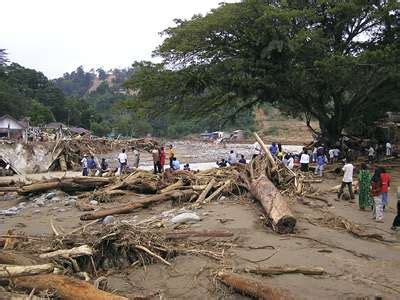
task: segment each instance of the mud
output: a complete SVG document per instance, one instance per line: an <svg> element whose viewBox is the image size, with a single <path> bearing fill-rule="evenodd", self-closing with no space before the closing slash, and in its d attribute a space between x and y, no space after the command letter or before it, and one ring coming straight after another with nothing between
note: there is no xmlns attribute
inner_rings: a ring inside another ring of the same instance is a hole
<svg viewBox="0 0 400 300"><path fill-rule="evenodd" d="M376 223L371 217L371 210L360 211L356 203L337 201L334 193L328 193L326 198L332 202L332 206L318 209L305 206L295 199L288 199L298 221L294 235L278 235L265 225L261 208L248 197L231 197L218 200L196 210L203 220L193 225L182 225L182 228L205 229L224 229L233 231L235 235L234 246L225 253L225 259L220 262L208 258L196 256L178 256L171 260L171 267L159 264L155 264L144 267L131 267L120 270L110 270L103 275L108 278L109 288L127 295L131 293L156 294L155 299L247 299L247 297L235 293L215 281L215 273L220 269L239 271L249 267L285 265L294 266L323 267L328 274L320 276L309 276L298 274L292 274L269 277L262 277L258 275L246 275L259 279L272 286L285 289L297 299L374 299L379 296L385 299L400 299L400 233L390 231L391 223L395 215L396 201L395 192L400 184L400 169L388 169L393 178L389 207L385 212L384 223ZM56 225L67 232L85 224L78 219L82 213L74 207L66 207L61 203L55 202L40 208L28 207L15 216L0 216L1 233L14 229L31 234L51 234L49 223L51 216ZM370 233L378 233L394 243L386 243L375 240L362 240L341 229L320 226L316 223L326 213L341 216L362 226ZM176 207L171 203L165 203L128 215L116 216L117 221L139 221ZM328 173L321 184L314 184L315 189L326 192L331 187L340 183L341 178ZM186 154L187 149L197 149L197 145L177 144L177 155L192 161L197 152ZM214 153L201 156L197 161L210 161L211 157L217 158L229 149L212 146ZM23 200L0 200L0 209L16 205ZM116 198L117 203L132 201L135 196ZM88 233L104 225L99 224L88 228ZM236 152L245 151L247 146L239 147ZM359 257L343 249L347 249L359 253ZM46 176L62 176L63 172ZM108 203L101 206L112 206L116 203ZM301 238L298 236L304 236L315 240ZM33 213L39 209L41 213Z"/></svg>

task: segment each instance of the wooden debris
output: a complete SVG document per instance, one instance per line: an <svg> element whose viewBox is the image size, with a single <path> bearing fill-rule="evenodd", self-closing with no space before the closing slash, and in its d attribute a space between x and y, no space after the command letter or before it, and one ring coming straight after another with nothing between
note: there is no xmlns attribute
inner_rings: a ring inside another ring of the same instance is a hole
<svg viewBox="0 0 400 300"><path fill-rule="evenodd" d="M216 278L226 285L232 288L236 291L256 299L271 300L284 300L295 299L290 296L286 294L283 290L277 288L269 287L266 283L233 273L219 272Z"/></svg>
<svg viewBox="0 0 400 300"><path fill-rule="evenodd" d="M196 202L196 203L201 204L202 204L205 199L210 191L212 189L216 182L214 178L212 178L208 183L204 190L203 191L198 198Z"/></svg>
<svg viewBox="0 0 400 300"><path fill-rule="evenodd" d="M28 288L35 288L38 290L43 290L54 289L61 298L67 300L127 300L128 298L116 295L97 289L92 285L84 281L61 275L47 274L49 275L40 275L19 277L14 280L14 284L19 287Z"/></svg>
<svg viewBox="0 0 400 300"><path fill-rule="evenodd" d="M89 256L93 255L93 249L87 245L82 245L82 246L69 249L58 250L53 252L45 253L39 255L40 258L50 258L60 256L74 257L85 256Z"/></svg>
<svg viewBox="0 0 400 300"><path fill-rule="evenodd" d="M325 270L323 268L319 267L299 267L279 266L272 266L268 267L262 267L254 269L246 269L246 271L252 273L265 276L274 275L288 274L299 273L305 275L321 275L325 274Z"/></svg>
<svg viewBox="0 0 400 300"><path fill-rule="evenodd" d="M44 273L49 273L53 272L54 268L54 264L29 265L24 266L14 265L8 265L0 264L0 278L16 277L21 276L34 275Z"/></svg>

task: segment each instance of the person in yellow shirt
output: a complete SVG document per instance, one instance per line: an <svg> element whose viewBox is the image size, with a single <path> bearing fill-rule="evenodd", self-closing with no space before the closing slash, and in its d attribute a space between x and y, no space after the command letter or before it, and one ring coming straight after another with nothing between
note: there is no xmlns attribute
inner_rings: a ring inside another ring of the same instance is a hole
<svg viewBox="0 0 400 300"><path fill-rule="evenodd" d="M172 170L172 165L173 159L175 156L175 151L174 153L173 145L169 145L168 153L168 157L170 161L170 167Z"/></svg>

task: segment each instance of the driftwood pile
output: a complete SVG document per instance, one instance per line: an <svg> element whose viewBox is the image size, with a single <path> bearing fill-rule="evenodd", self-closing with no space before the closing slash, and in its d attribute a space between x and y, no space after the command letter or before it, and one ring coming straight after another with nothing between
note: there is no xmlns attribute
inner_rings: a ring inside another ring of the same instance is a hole
<svg viewBox="0 0 400 300"><path fill-rule="evenodd" d="M48 169L52 171L57 170L65 171L70 170L76 170L80 169L80 161L84 154L91 155L98 155L118 151L124 149L128 150L134 147L140 151L145 151L150 152L154 147L158 146L158 142L151 139L141 139L119 140L110 140L105 138L87 139L76 139L65 139L57 141L51 153L51 156L53 160Z"/></svg>

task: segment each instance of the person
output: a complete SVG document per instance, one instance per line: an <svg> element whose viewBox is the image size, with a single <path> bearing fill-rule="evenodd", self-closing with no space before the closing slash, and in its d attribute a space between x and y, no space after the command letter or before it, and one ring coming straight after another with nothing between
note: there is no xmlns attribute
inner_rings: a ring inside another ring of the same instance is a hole
<svg viewBox="0 0 400 300"><path fill-rule="evenodd" d="M227 161L226 160L222 158L221 161L218 161L216 162L218 166L222 168L223 167L227 167Z"/></svg>
<svg viewBox="0 0 400 300"><path fill-rule="evenodd" d="M159 149L155 148L152 151L153 164L154 168L154 174L161 173L160 157L160 153Z"/></svg>
<svg viewBox="0 0 400 300"><path fill-rule="evenodd" d="M329 155L329 160L332 165L335 161L335 150L333 149L329 149L328 153Z"/></svg>
<svg viewBox="0 0 400 300"><path fill-rule="evenodd" d="M317 162L317 167L315 169L315 173L313 174L317 175L319 174L320 178L321 176L322 178L323 174L324 167L328 160L327 159L326 155L323 153L318 153L317 159L316 164Z"/></svg>
<svg viewBox="0 0 400 300"><path fill-rule="evenodd" d="M189 163L187 163L185 164L183 169L186 171L191 171Z"/></svg>
<svg viewBox="0 0 400 300"><path fill-rule="evenodd" d="M294 168L294 159L293 155L289 154L287 166L288 169L291 170Z"/></svg>
<svg viewBox="0 0 400 300"><path fill-rule="evenodd" d="M278 150L276 155L279 160L282 160L284 156L284 152L281 144L279 142L278 145Z"/></svg>
<svg viewBox="0 0 400 300"><path fill-rule="evenodd" d="M361 168L358 175L359 183L359 206L360 210L364 210L369 207L373 207L373 200L371 194L371 175L366 164L362 162L361 167Z"/></svg>
<svg viewBox="0 0 400 300"><path fill-rule="evenodd" d="M388 141L387 140L386 147L386 156L391 156L392 154L392 146L390 142Z"/></svg>
<svg viewBox="0 0 400 300"><path fill-rule="evenodd" d="M108 164L105 158L102 158L100 166L100 173L101 175L109 171L108 166Z"/></svg>
<svg viewBox="0 0 400 300"><path fill-rule="evenodd" d="M306 172L310 171L309 170L309 167L310 157L308 153L306 148L303 148L303 151L300 158L301 171Z"/></svg>
<svg viewBox="0 0 400 300"><path fill-rule="evenodd" d="M119 173L122 174L125 172L127 164L127 160L128 160L126 152L125 154L125 149L122 149L122 152L118 155L119 169L120 167Z"/></svg>
<svg viewBox="0 0 400 300"><path fill-rule="evenodd" d="M369 149L368 150L368 159L369 163L372 163L374 160L375 154L375 150L372 145L371 145Z"/></svg>
<svg viewBox="0 0 400 300"><path fill-rule="evenodd" d="M228 158L228 163L231 165L235 165L237 162L237 157L236 153L232 150L231 150L229 155Z"/></svg>
<svg viewBox="0 0 400 300"><path fill-rule="evenodd" d="M337 147L333 149L334 155L334 162L335 162L339 161L340 153L339 147L338 149Z"/></svg>
<svg viewBox="0 0 400 300"><path fill-rule="evenodd" d="M399 230L400 228L400 187L398 187L397 192L397 214L394 219L392 225L391 229L394 230Z"/></svg>
<svg viewBox="0 0 400 300"><path fill-rule="evenodd" d="M261 155L262 152L260 144L257 142L256 141L253 145L254 153L252 157L252 159L256 158L256 157Z"/></svg>
<svg viewBox="0 0 400 300"><path fill-rule="evenodd" d="M82 161L81 159L82 172L82 176L86 176L90 175L88 173L88 163L87 156L86 153L83 157Z"/></svg>
<svg viewBox="0 0 400 300"><path fill-rule="evenodd" d="M173 150L173 146L171 143L169 146L168 152L168 156L170 163L170 168L172 168L172 165L173 159L175 155L174 148Z"/></svg>
<svg viewBox="0 0 400 300"><path fill-rule="evenodd" d="M313 149L312 157L312 161L315 162L316 162L317 158L318 154L317 156L318 147L315 146Z"/></svg>
<svg viewBox="0 0 400 300"><path fill-rule="evenodd" d="M178 161L176 157L173 157L172 162L172 170L179 170L180 168L180 164L179 159Z"/></svg>
<svg viewBox="0 0 400 300"><path fill-rule="evenodd" d="M140 155L139 151L134 147L132 147L133 155L133 166L134 168L138 168L139 167Z"/></svg>
<svg viewBox="0 0 400 300"><path fill-rule="evenodd" d="M243 154L241 154L241 157L239 161L240 164L246 164L247 163L245 158Z"/></svg>
<svg viewBox="0 0 400 300"><path fill-rule="evenodd" d="M351 163L351 160L348 158L346 158L344 167L341 169L344 171L344 175L342 181L342 183L337 196L339 200L340 199L343 193L344 188L347 186L349 191L351 201L352 200L356 199L355 198L353 191L352 182L353 184L353 175L354 167Z"/></svg>
<svg viewBox="0 0 400 300"><path fill-rule="evenodd" d="M275 156L276 156L277 152L278 152L278 148L275 142L273 142L269 149L272 155Z"/></svg>
<svg viewBox="0 0 400 300"><path fill-rule="evenodd" d="M92 155L88 161L87 162L88 167L90 176L94 176L97 170L97 164L93 155Z"/></svg>
<svg viewBox="0 0 400 300"><path fill-rule="evenodd" d="M389 190L391 180L391 176L387 173L385 168L382 167L381 170L380 181L381 179L381 196L382 200L383 210L388 206L389 200L388 192Z"/></svg>
<svg viewBox="0 0 400 300"><path fill-rule="evenodd" d="M371 193L373 197L374 201L374 204L373 217L376 221L377 222L383 223L383 207L381 193L382 189L381 178L380 176L382 172L382 168L377 168L375 171L373 176L371 180Z"/></svg>
<svg viewBox="0 0 400 300"><path fill-rule="evenodd" d="M164 147L161 147L160 150L160 164L161 172L165 171L164 170L164 168L166 157L166 155Z"/></svg>

